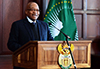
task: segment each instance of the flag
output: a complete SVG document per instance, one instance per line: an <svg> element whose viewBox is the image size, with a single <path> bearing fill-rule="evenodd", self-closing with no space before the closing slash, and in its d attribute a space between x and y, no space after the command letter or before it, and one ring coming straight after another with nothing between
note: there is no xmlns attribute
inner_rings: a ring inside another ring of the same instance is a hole
<svg viewBox="0 0 100 69"><path fill-rule="evenodd" d="M51 23L56 27L67 35L72 39L70 40L78 40L78 32L76 24L76 22L73 10L72 1L70 0L50 0L49 3L46 13L44 19L45 22L48 23L50 22ZM49 26L51 33L52 37L53 35L54 40L66 40L66 38L62 33L52 26Z"/></svg>

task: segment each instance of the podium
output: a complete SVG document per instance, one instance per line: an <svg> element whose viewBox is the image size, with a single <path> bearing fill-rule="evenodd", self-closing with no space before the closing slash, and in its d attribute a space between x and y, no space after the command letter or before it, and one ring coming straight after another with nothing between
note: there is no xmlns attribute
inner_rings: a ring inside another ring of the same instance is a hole
<svg viewBox="0 0 100 69"><path fill-rule="evenodd" d="M24 45L13 53L13 66L22 67L23 67L27 69L61 69L59 65L58 64L58 60L59 54L57 50L57 46L61 43L65 42L63 41L30 41ZM91 41L83 40L85 41L69 41L69 45L71 43L73 44L75 49L74 50L72 53L73 53L73 55L77 68L86 68L91 67L91 46L88 44L92 42ZM73 64L71 67L72 68L74 68Z"/></svg>

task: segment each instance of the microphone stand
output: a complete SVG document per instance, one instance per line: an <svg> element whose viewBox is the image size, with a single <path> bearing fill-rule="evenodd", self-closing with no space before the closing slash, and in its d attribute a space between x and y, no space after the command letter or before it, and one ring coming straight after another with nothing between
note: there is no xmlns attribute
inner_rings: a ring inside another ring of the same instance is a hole
<svg viewBox="0 0 100 69"><path fill-rule="evenodd" d="M68 44L69 49L72 59L74 66L75 69L77 69L74 59L73 55L72 54L70 47L68 40L68 38L71 39L70 37L60 30L53 25L49 22L49 25L51 25L61 32L66 38L67 46Z"/></svg>
<svg viewBox="0 0 100 69"><path fill-rule="evenodd" d="M65 34L67 45L69 46L69 50L71 55L74 66L75 69L77 69L74 59L74 58L71 51L70 46L68 40L68 38Z"/></svg>

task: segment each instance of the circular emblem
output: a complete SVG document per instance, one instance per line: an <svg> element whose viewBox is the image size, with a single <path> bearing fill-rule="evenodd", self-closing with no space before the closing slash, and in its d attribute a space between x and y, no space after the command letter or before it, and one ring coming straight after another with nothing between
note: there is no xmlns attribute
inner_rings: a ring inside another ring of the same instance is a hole
<svg viewBox="0 0 100 69"><path fill-rule="evenodd" d="M57 49L58 49L59 54L60 53L58 61L59 65L62 69L69 69L70 68L72 64L72 60L69 49L70 48L71 48L71 51L75 50L74 49L74 45L72 43L70 47L69 46L66 44L59 44Z"/></svg>
<svg viewBox="0 0 100 69"><path fill-rule="evenodd" d="M59 60L58 60L60 67L64 69L65 68L70 68L72 64L72 62L71 55L68 55L68 56L60 54L59 56Z"/></svg>

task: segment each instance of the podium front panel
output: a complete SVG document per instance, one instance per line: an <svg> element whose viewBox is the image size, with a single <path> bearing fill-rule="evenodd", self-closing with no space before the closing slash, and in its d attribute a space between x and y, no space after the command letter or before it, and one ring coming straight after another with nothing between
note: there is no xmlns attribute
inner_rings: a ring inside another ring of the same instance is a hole
<svg viewBox="0 0 100 69"><path fill-rule="evenodd" d="M13 66L22 67L26 68L27 69L61 69L58 63L58 60L59 54L57 50L57 46L61 43L66 42L64 41L31 41L29 42L13 53ZM75 48L73 52L72 52L77 68L86 68L91 67L91 61L90 57L91 49L91 45L88 44L92 42L90 41L69 41L69 44L73 43L71 44L73 44ZM71 67L72 68L74 68L73 64Z"/></svg>
<svg viewBox="0 0 100 69"><path fill-rule="evenodd" d="M44 42L39 44L38 47L39 47L38 50L38 62L37 66L38 64L38 69L47 69L51 68L51 67L55 69L56 68L57 69L61 69L59 65L58 64L58 60L59 54L57 50L57 46L61 43L63 43L63 41L58 41L54 42L45 42L47 43ZM91 66L90 61L91 63L90 59L91 61L90 56L91 46L88 44L92 42L91 41L69 41L70 45L71 43L74 44L75 48L73 52L72 51L74 58L77 68L89 68ZM71 67L72 68L74 68L73 64Z"/></svg>

